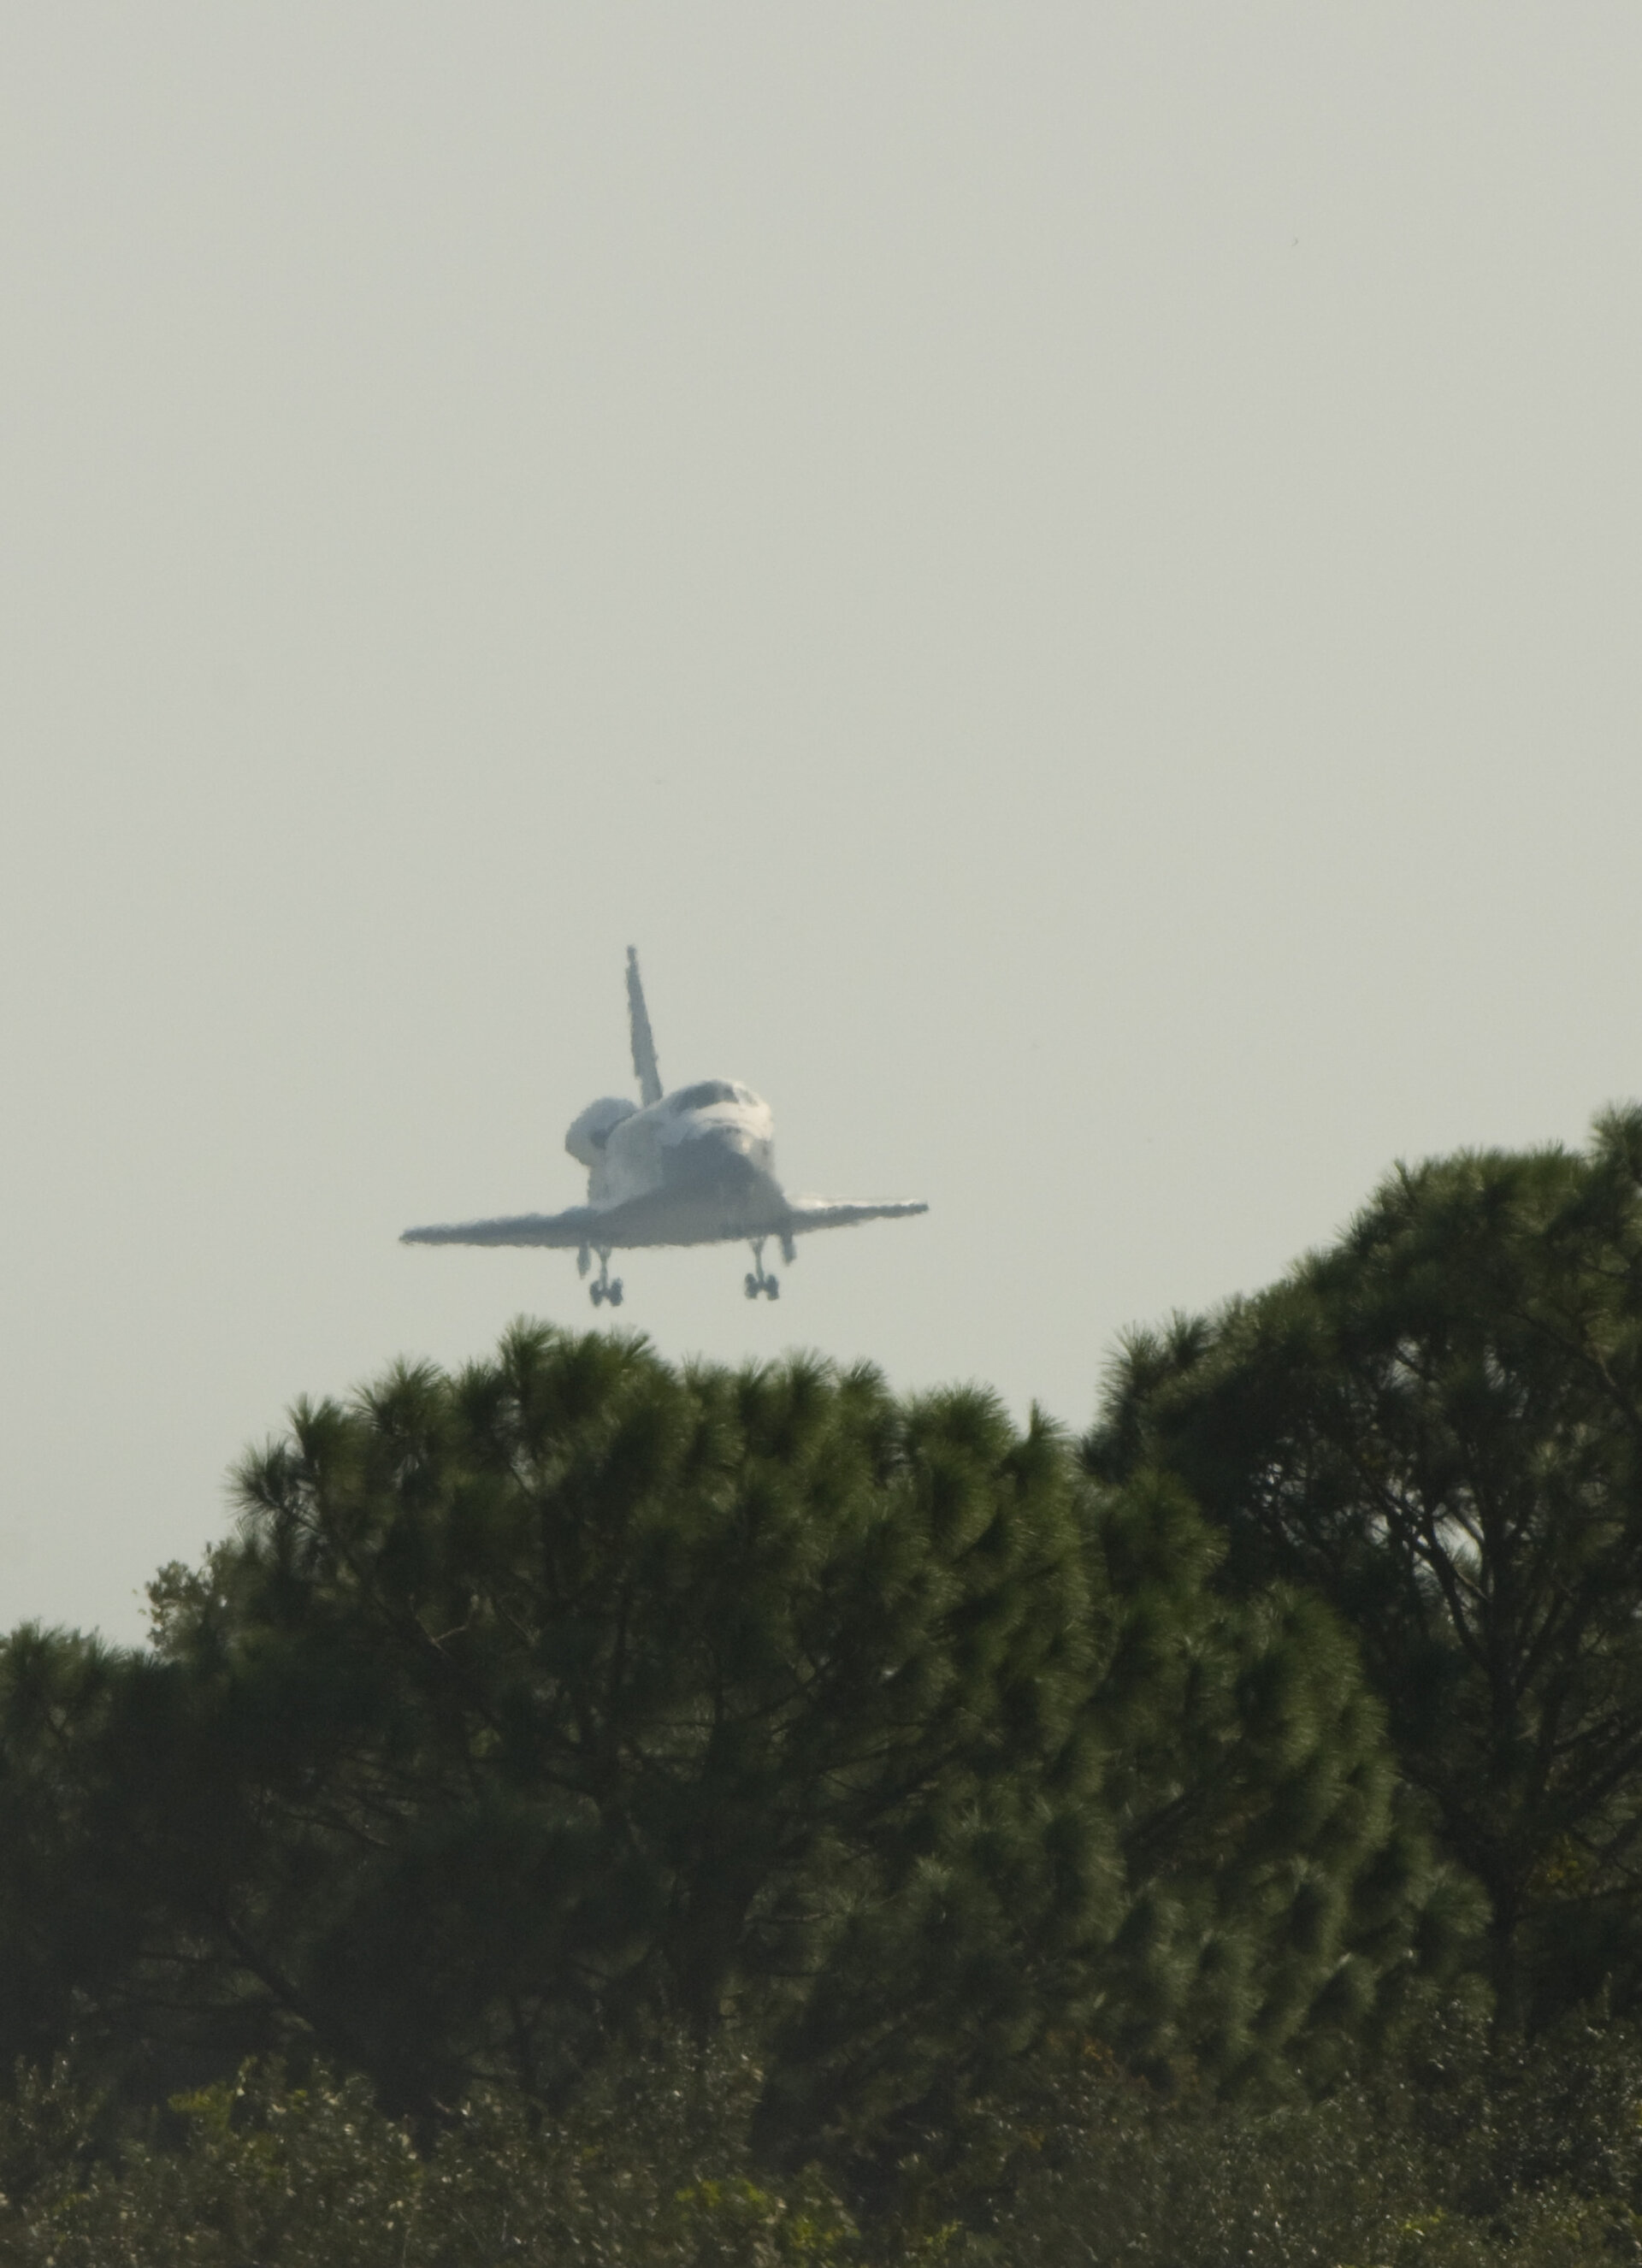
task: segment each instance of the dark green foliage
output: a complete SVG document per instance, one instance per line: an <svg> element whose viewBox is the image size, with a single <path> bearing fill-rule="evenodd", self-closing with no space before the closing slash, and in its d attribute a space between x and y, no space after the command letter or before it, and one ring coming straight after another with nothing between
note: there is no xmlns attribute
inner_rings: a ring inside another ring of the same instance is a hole
<svg viewBox="0 0 1642 2268"><path fill-rule="evenodd" d="M1447 1848L1484 1886L1493 1914L1490 1970L1503 2024L1541 2023L1603 1986L1623 2007L1642 1997L1642 1111L1601 1119L1587 1153L1468 1154L1395 1173L1344 1238L1267 1293L1129 1343L1086 1455L1089 1469L1112 1481L1160 1464L1178 1473L1229 1542L1228 1576L1246 1596L1285 1578L1331 1601L1356 1631L1408 1779L1432 1800Z"/></svg>
<svg viewBox="0 0 1642 2268"><path fill-rule="evenodd" d="M152 1675L147 1665L83 1638L24 1626L0 1643L0 2054L7 2069L20 2057L47 2063L87 2021L88 2010L116 2001L148 1950L150 1909L140 1887L140 1854L148 1793L140 1734L151 1714L144 1705Z"/></svg>
<svg viewBox="0 0 1642 2268"><path fill-rule="evenodd" d="M1223 1547L1173 1482L1145 1476L1093 1498L1092 1525L1107 1613L1095 1703L1108 1758L1101 1793L1118 1824L1130 1898L1098 2026L1105 2041L1138 2066L1184 2058L1219 2084L1329 2068L1345 2039L1381 2033L1425 1978L1446 1972L1469 1918L1464 1889L1432 1865L1428 1843L1403 1815L1379 1710L1364 1687L1352 1646L1327 1609L1279 1584L1256 1598L1233 1601L1214 1585Z"/></svg>
<svg viewBox="0 0 1642 2268"><path fill-rule="evenodd" d="M1088 1607L1066 1456L1046 1432L1018 1436L983 1395L948 1395L903 1411L869 1373L675 1373L633 1343L519 1331L497 1362L453 1379L403 1371L356 1405L299 1410L292 1436L246 1472L247 1533L198 1579L173 1574L157 1593L160 1653L235 1730L223 1745L226 1876L210 1900L232 1916L240 1965L331 2051L370 2069L392 2101L428 2109L485 2075L555 2098L633 2021L659 2014L703 2036L735 2012L778 2029L847 1995L859 2020L806 2059L812 2087L919 2093L935 2066L1017 2046L1100 1924L1103 1889L1088 1810L1099 1761L1087 1721Z"/></svg>
<svg viewBox="0 0 1642 2268"><path fill-rule="evenodd" d="M637 1342L519 1329L491 1362L454 1377L402 1369L353 1403L299 1408L290 1435L245 1469L241 1535L154 1585L155 1652L80 1670L76 1641L12 1640L18 1680L35 1653L92 1683L52 1752L63 1800L8 1862L17 1936L0 1961L43 2010L16 2038L39 2058L74 2036L126 2096L160 2095L269 2049L367 2073L387 2108L435 2121L478 2082L561 2106L621 2044L662 2022L705 2043L726 2022L760 2044L759 2148L790 2163L815 2146L882 2165L909 2132L937 2130L1056 2023L1083 2022L1147 2068L1189 2058L1220 2081L1327 2068L1337 2043L1395 2004L1441 1910L1347 1638L1317 1603L1283 1591L1234 1602L1214 1587L1218 1545L1175 1489L1095 1490L1050 1426L1014 1427L983 1393L896 1402L875 1374L797 1361L769 1371L672 1370ZM86 1861L114 1889L107 1919L52 1936ZM39 1741L23 1712L18 1747L0 1754L0 1800L26 1800Z"/></svg>

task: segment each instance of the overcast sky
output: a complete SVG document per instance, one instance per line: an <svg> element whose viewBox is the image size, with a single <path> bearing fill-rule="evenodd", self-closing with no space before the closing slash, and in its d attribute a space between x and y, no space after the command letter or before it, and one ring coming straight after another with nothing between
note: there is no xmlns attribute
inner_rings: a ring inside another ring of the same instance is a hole
<svg viewBox="0 0 1642 2268"><path fill-rule="evenodd" d="M146 1575L223 1530L225 1469L302 1392L343 1391L401 1352L460 1361L520 1313L592 1326L572 1255L401 1248L403 1226L580 1201L563 1130L593 1095L629 1091L623 948L639 946L665 1078L740 1078L770 1101L788 1186L843 1197L927 1197L929 1217L809 1240L777 1304L744 1300L738 1250L630 1256L623 1314L667 1353L869 1355L903 1388L974 1377L1081 1425L1123 1326L1261 1284L1344 1223L1390 1161L1460 1145L1579 1140L1594 1108L1641 1091L1642 14L1626 5L751 4L49 5L0 21L0 716L6 780L0 893L5 1431L0 1627L33 1615L136 1635Z"/></svg>

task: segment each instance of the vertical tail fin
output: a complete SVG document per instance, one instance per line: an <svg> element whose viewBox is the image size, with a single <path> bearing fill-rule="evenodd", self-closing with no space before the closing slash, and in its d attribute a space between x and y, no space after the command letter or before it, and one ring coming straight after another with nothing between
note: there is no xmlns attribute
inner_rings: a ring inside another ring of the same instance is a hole
<svg viewBox="0 0 1642 2268"><path fill-rule="evenodd" d="M659 1101L663 1093L653 1039L644 996L636 951L632 946L628 947L626 978L629 1002L631 1046L635 1072L638 1079L642 1103L646 1107Z"/></svg>

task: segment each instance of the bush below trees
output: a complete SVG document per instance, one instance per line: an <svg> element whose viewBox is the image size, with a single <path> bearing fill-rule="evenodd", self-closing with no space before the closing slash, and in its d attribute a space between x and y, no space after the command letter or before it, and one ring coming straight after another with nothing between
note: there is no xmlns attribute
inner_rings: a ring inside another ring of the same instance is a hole
<svg viewBox="0 0 1642 2268"><path fill-rule="evenodd" d="M961 2149L940 2169L912 2151L901 2166L893 2205L864 2217L815 2167L784 2177L759 2166L750 2142L759 2075L725 2041L706 2053L675 2040L603 2072L560 2119L535 2117L518 2095L480 2089L428 2149L378 2107L365 2084L316 2073L299 2089L263 2071L178 2098L161 2129L111 2150L103 2112L63 2078L26 2086L0 2119L0 2268L1585 2268L1642 2260L1642 2053L1627 2032L1577 2029L1502 2060L1475 2019L1428 2019L1401 2066L1314 2102L1228 2103L1197 2088L1167 2094L1128 2075L1095 2043L1056 2039L1016 2069L1014 2093L969 2105Z"/></svg>

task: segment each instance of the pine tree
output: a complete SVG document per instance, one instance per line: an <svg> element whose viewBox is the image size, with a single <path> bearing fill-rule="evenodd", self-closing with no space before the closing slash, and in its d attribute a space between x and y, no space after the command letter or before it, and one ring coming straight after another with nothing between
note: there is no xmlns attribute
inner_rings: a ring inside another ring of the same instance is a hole
<svg viewBox="0 0 1642 2268"><path fill-rule="evenodd" d="M1055 2026L1087 2027L1137 2062L1191 2061L1226 2080L1286 2064L1335 2023L1354 2022L1410 1965L1410 1926L1425 1887L1417 1849L1394 1817L1393 1770L1349 1639L1315 1602L1280 1591L1243 1602L1216 1589L1219 1543L1176 1488L1092 1486L1067 1440L1039 1415L1020 1428L981 1390L897 1400L875 1373L797 1359L764 1369L671 1368L637 1341L519 1328L493 1359L455 1376L402 1366L350 1403L308 1403L241 1474L242 1528L195 1569L169 1568L154 1585L155 1652L123 1661L75 1771L107 1797L89 1837L136 1918L121 1960L70 1977L83 2013L147 2058L314 2050L372 2076L389 2106L435 2116L482 2079L563 2101L611 2049L659 2028L752 2042L766 2074L760 2146L781 2154L938 2124ZM26 1757L0 1752L0 1799Z"/></svg>
<svg viewBox="0 0 1642 2268"><path fill-rule="evenodd" d="M1447 1847L1484 1884L1491 1910L1488 1965L1502 2027L1535 2025L1602 1988L1626 2005L1642 1994L1642 1110L1600 1118L1587 1152L1467 1153L1394 1173L1341 1241L1258 1297L1129 1341L1085 1457L1089 1470L1112 1477L1161 1462L1180 1474L1229 1541L1229 1574L1246 1591L1285 1576L1330 1600L1357 1631L1406 1774L1433 1801Z"/></svg>

